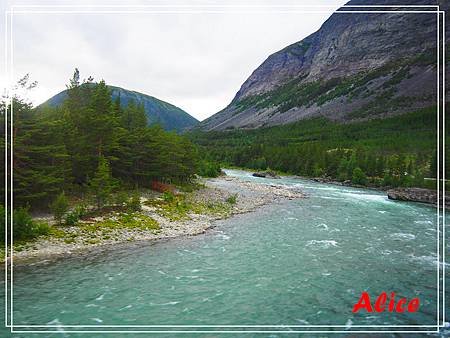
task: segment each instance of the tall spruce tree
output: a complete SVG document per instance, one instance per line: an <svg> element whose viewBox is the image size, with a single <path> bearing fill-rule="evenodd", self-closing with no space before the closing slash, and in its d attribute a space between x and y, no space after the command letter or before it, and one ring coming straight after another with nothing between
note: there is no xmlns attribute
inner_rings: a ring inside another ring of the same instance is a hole
<svg viewBox="0 0 450 338"><path fill-rule="evenodd" d="M34 113L30 104L24 102L14 97L13 102L14 127L13 132L13 170L14 200L17 205L23 205L30 204L34 206L38 205L42 206L47 204L59 191L68 185L71 179L69 157L63 140L61 120L51 121L41 118Z"/></svg>
<svg viewBox="0 0 450 338"><path fill-rule="evenodd" d="M112 191L116 185L116 182L111 175L111 171L108 160L103 156L101 155L98 160L98 166L93 178L90 180L89 184L90 190L94 197L97 207L99 208L106 204L108 200L111 196Z"/></svg>
<svg viewBox="0 0 450 338"><path fill-rule="evenodd" d="M124 110L122 114L121 122L122 126L126 128L127 130L131 131L144 128L147 126L147 118L143 104L136 104L134 100L130 100L127 106Z"/></svg>

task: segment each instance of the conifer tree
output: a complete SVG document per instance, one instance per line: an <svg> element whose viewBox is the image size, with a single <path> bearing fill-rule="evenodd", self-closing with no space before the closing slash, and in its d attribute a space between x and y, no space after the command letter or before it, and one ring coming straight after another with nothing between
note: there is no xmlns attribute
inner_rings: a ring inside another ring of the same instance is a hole
<svg viewBox="0 0 450 338"><path fill-rule="evenodd" d="M88 125L84 126L85 129L88 133L88 139L94 151L92 155L95 155L99 157L109 153L114 148L117 146L116 141L116 129L118 125L116 117L112 113L112 107L111 94L106 84L102 79L95 87L92 95L92 99L89 105L88 112Z"/></svg>
<svg viewBox="0 0 450 338"><path fill-rule="evenodd" d="M64 193L65 192L61 192L55 199L50 206L50 208L53 214L55 221L60 225L62 221L62 219L68 210L69 206L67 199Z"/></svg>
<svg viewBox="0 0 450 338"><path fill-rule="evenodd" d="M130 100L127 106L124 110L122 114L121 125L130 131L138 129L145 128L147 125L147 118L144 107L142 104L137 105L134 100Z"/></svg>
<svg viewBox="0 0 450 338"><path fill-rule="evenodd" d="M89 181L90 189L91 193L94 195L97 207L100 208L105 205L110 197L113 190L116 185L116 182L111 175L111 171L108 160L104 156L100 156L98 160L98 166L93 178Z"/></svg>
<svg viewBox="0 0 450 338"><path fill-rule="evenodd" d="M70 182L70 165L67 152L64 144L62 141L61 126L60 121L49 121L41 118L32 112L32 106L17 98L13 98L14 125L13 138L14 145L13 160L14 197L16 205L47 205L50 200L63 188Z"/></svg>

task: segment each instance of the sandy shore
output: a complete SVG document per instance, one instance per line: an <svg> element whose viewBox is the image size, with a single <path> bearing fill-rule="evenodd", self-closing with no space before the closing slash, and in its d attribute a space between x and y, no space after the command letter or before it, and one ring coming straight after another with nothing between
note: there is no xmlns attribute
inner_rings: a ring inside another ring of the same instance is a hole
<svg viewBox="0 0 450 338"><path fill-rule="evenodd" d="M220 203L225 204L227 199L231 196L236 195L236 204L230 204L226 212L218 214L200 214L190 213L186 219L178 220L172 220L162 215L158 210L151 206L145 205L146 200L150 197L144 195L141 199L143 204L141 213L157 221L160 230L147 230L122 228L108 229L107 237L101 229L92 233L80 232L80 226L64 227L65 233L73 234L68 243L67 236L63 238L51 237L43 237L14 249L14 264L27 264L38 260L54 258L61 256L86 252L96 249L106 248L110 246L132 241L155 240L167 239L182 236L191 236L203 233L208 229L214 227L215 220L231 217L236 214L250 212L261 206L288 199L295 199L305 197L300 191L287 188L280 185L269 185L247 182L231 177L224 176L219 178L203 180L204 187L190 194L189 197L193 200L200 203Z"/></svg>

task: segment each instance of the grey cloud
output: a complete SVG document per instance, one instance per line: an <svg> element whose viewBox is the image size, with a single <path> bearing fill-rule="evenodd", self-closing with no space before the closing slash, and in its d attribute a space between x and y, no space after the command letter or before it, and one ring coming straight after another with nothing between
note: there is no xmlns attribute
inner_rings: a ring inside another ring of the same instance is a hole
<svg viewBox="0 0 450 338"><path fill-rule="evenodd" d="M14 20L14 70L16 77L29 72L40 86L32 96L36 104L42 102L62 89L72 73L74 67L78 67L85 78L92 74L97 79L105 79L108 83L149 94L177 105L199 119L203 119L225 107L231 100L243 82L259 64L272 53L292 43L300 40L316 30L331 13L331 7L326 13L290 14L262 13L238 14L239 8L230 8L224 13L214 14L16 14ZM324 4L338 7L345 2L337 1L318 1L313 4ZM257 4L278 4L273 1L262 1ZM312 5L309 0L294 3Z"/></svg>

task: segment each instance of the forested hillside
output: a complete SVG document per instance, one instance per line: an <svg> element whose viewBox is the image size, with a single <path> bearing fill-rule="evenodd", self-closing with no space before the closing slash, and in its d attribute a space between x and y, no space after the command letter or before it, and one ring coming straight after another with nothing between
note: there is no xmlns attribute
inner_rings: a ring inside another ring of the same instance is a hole
<svg viewBox="0 0 450 338"><path fill-rule="evenodd" d="M216 132L194 132L190 136L194 142L199 144L205 157L211 160L219 161L224 164L255 169L264 169L269 168L301 176L328 177L342 181L350 180L357 184L379 186L424 186L435 187L434 181L425 181L424 177L435 177L437 172L436 141L436 107L431 107L406 114L385 119L376 119L369 121L347 124L336 123L323 118L310 119L287 125L249 130L239 130ZM450 167L447 156L447 168Z"/></svg>
<svg viewBox="0 0 450 338"><path fill-rule="evenodd" d="M108 87L112 100L118 102L123 110L130 104L141 105L144 110L148 124L151 125L159 124L167 131L174 131L181 132L186 129L195 126L198 122L196 119L183 110L174 105L151 96L141 93L114 86L108 85ZM64 90L51 98L42 104L41 107L49 106L52 107L61 107L68 98L68 90ZM89 86L91 84L87 83L85 85Z"/></svg>

